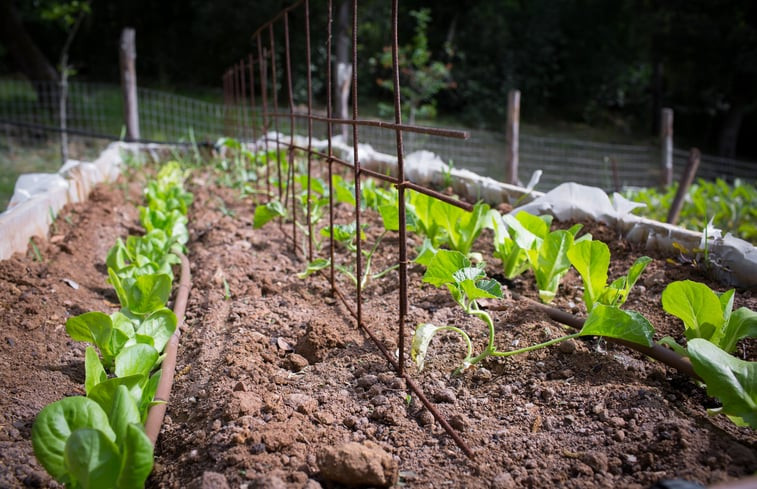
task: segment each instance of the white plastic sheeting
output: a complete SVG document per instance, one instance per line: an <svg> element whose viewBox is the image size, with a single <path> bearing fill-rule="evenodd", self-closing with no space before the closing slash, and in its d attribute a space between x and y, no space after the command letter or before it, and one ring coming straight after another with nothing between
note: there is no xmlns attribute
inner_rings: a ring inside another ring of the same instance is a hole
<svg viewBox="0 0 757 489"><path fill-rule="evenodd" d="M153 157L157 156L160 145L147 145L132 143L115 142L110 144L93 163L70 160L56 173L48 174L24 174L18 178L7 210L0 214L0 259L6 259L16 252L24 252L27 248L29 241L32 237L45 237L55 215L67 204L86 200L95 185L101 182L115 180L120 172L124 154L145 151Z"/></svg>
<svg viewBox="0 0 757 489"><path fill-rule="evenodd" d="M648 219L631 214L631 210L638 205L615 193L611 200L603 190L574 183L564 183L535 200L516 209L512 212L524 211L534 214L552 214L559 220L590 220L602 222L617 229L627 241L645 244L646 248L664 250L674 252L674 242L688 250L708 248L710 265L718 280L726 285L749 288L757 287L757 249L748 242L728 234L724 237L718 232L709 231L706 245L703 233L686 230L680 227Z"/></svg>

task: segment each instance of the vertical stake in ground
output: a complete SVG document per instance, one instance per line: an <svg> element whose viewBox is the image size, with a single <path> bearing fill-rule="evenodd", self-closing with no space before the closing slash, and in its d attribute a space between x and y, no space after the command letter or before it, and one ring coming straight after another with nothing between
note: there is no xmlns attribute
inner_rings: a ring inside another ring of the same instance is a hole
<svg viewBox="0 0 757 489"><path fill-rule="evenodd" d="M135 141L140 139L136 76L135 59L136 61L135 29L126 27L122 30L120 42L120 58L121 80L124 104L124 115L126 130L126 141Z"/></svg>
<svg viewBox="0 0 757 489"><path fill-rule="evenodd" d="M507 174L506 181L511 184L518 185L519 143L519 125L520 103L520 90L509 90L508 95L506 138L507 147L506 152L506 168Z"/></svg>
<svg viewBox="0 0 757 489"><path fill-rule="evenodd" d="M661 112L661 175L660 186L664 189L672 184L673 176L673 109L669 108L663 108Z"/></svg>
<svg viewBox="0 0 757 489"><path fill-rule="evenodd" d="M701 156L700 151L696 148L692 148L690 152L688 163L686 169L681 177L677 191L667 217L667 222L671 224L676 224L680 214L685 196L694 179L700 163Z"/></svg>

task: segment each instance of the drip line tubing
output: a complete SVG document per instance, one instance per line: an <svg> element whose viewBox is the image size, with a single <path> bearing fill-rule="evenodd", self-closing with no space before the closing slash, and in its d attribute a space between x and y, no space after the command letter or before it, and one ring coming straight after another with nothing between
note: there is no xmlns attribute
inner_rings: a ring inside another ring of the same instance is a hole
<svg viewBox="0 0 757 489"><path fill-rule="evenodd" d="M154 399L158 404L153 405L149 410L145 424L145 431L152 444L155 445L162 426L175 374L177 351L189 294L191 287L190 265L188 259L183 253L179 253L181 269L181 274L173 309L177 319L177 326L165 349L165 357L162 363L161 376Z"/></svg>

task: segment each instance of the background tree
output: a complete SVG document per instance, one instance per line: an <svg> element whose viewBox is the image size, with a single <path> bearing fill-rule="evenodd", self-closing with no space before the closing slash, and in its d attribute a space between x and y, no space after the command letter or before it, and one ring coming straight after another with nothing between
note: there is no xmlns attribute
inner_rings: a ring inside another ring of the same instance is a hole
<svg viewBox="0 0 757 489"><path fill-rule="evenodd" d="M429 48L427 33L428 26L431 20L430 9L426 8L409 12L415 20L416 24L411 42L398 48L398 64L400 71L400 90L404 106L408 111L408 124L414 124L417 118L433 119L437 114L435 95L441 91L456 86L451 78L451 64L446 64L440 61L432 60L432 54ZM384 47L378 61L384 69L392 70L392 56L391 47ZM393 80L389 78L378 78L378 85L393 92L394 91ZM382 103L379 109L385 113L393 113L393 106Z"/></svg>

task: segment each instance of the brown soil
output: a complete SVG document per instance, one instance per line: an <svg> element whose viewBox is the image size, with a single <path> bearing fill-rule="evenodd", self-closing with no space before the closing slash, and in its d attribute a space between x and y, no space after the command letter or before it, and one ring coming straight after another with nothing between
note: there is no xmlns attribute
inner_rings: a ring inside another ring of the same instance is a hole
<svg viewBox="0 0 757 489"><path fill-rule="evenodd" d="M681 478L708 484L744 477L757 471L757 439L753 430L736 427L723 417L708 417L706 408L718 405L700 387L677 372L628 349L592 339L575 341L504 360L492 360L458 378L450 375L464 353L460 337L444 333L434 340L424 372L407 363L410 374L476 455L470 460L394 373L375 345L355 325L348 309L333 297L324 277L297 278L305 263L291 251L291 228L270 224L261 230L252 230L252 203L214 185L211 177L197 176L191 184L197 198L190 215L192 287L179 354L176 379L148 487L189 487L205 475L203 487L234 487L297 488L338 487L325 454L347 442L359 442L371 457L381 457L387 473L399 467L399 484L409 487L648 487L660 479ZM118 301L106 282L104 256L117 237L139 232L134 202L139 186L98 186L89 202L64 208L47 242L38 242L43 261L37 262L33 250L0 263L0 312L4 320L0 344L0 487L56 487L33 457L29 437L34 417L44 405L68 395L83 395L84 345L70 340L63 329L66 318L91 310L113 311ZM413 326L420 323L451 324L467 329L480 351L486 336L484 324L463 314L446 291L421 283L422 269L410 267L407 346ZM645 314L658 329L657 337L682 335L681 323L660 311L660 294L668 282L686 277L706 281L697 269L655 256L626 305ZM497 344L504 349L538 342L561 335L561 326L521 301L508 299L490 305L497 329ZM398 275L393 272L367 286L362 310L367 326L393 353L397 346ZM589 232L611 244L614 278L645 252L618 239L611 230L592 224ZM569 273L554 305L582 316L579 277ZM374 270L396 260L397 236L386 237ZM532 277L528 274L508 284L509 289L534 298ZM737 291L737 305L757 310L757 299L748 291ZM487 271L497 277L499 261L489 258ZM491 251L490 235L484 234L480 242L485 254ZM755 361L754 343L738 353ZM350 291L349 283L338 277L340 289ZM347 219L350 210L340 207L338 216ZM367 243L372 244L377 232L368 232Z"/></svg>

